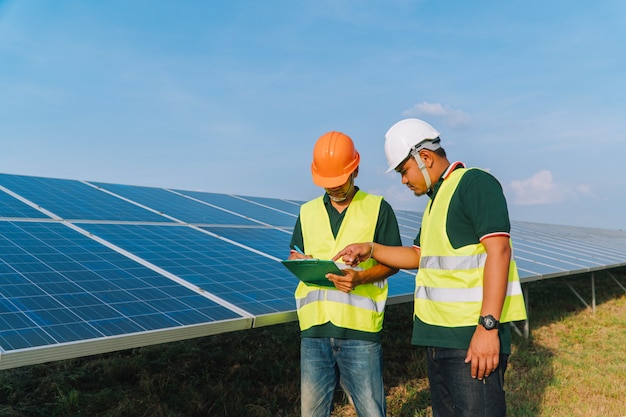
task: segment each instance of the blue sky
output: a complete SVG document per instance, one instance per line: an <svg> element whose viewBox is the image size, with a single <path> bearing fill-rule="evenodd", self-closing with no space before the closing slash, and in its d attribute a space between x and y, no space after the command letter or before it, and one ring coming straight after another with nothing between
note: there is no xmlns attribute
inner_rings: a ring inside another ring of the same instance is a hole
<svg viewBox="0 0 626 417"><path fill-rule="evenodd" d="M626 145L626 2L618 0L596 2L548 1L412 1L404 0L158 1L0 0L0 172L303 200L319 195L321 190L312 184L309 170L314 140L331 129L351 135L362 157L357 185L367 191L383 195L396 208L422 211L427 197L415 198L395 173L385 174L384 134L391 125L405 117L421 117L439 130L450 159L490 170L502 183L513 220L626 230L626 177L623 172Z"/></svg>

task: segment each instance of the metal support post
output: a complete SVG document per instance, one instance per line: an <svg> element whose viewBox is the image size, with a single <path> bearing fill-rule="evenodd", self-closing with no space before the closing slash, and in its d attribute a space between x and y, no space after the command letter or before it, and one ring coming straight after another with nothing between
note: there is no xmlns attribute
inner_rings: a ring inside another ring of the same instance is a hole
<svg viewBox="0 0 626 417"><path fill-rule="evenodd" d="M591 276L592 304L592 311L595 315L596 309L596 302L595 283L595 276L594 272L591 272Z"/></svg>
<svg viewBox="0 0 626 417"><path fill-rule="evenodd" d="M524 295L524 299L527 317L523 322L522 332L520 331L516 324L513 322L510 323L512 328L518 336L522 336L527 339L529 339L530 333L530 329L529 320L530 316L529 303L528 286L522 286L522 290Z"/></svg>
<svg viewBox="0 0 626 417"><path fill-rule="evenodd" d="M585 307L590 308L590 307L584 299L578 293L571 285L566 279L562 279L565 284L584 305Z"/></svg>
<svg viewBox="0 0 626 417"><path fill-rule="evenodd" d="M620 283L614 275L607 271L608 276L612 278L615 283L625 292L626 292L626 287Z"/></svg>

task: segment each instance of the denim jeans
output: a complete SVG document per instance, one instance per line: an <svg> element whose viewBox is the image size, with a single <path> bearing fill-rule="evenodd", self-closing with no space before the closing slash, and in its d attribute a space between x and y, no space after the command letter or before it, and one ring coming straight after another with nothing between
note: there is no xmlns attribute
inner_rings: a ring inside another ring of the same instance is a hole
<svg viewBox="0 0 626 417"><path fill-rule="evenodd" d="M380 343L358 340L327 338L302 338L301 343L301 407L302 417L329 417L332 410L334 393L338 383L354 405L359 417L385 417L386 405L382 374L382 349Z"/></svg>
<svg viewBox="0 0 626 417"><path fill-rule="evenodd" d="M507 366L508 355L500 354L500 363L497 369L482 381L471 377L470 370L471 364L463 362L468 351L464 350L428 347L427 352L427 363L433 413L433 417L504 417L506 413L505 392L503 388L505 371Z"/></svg>

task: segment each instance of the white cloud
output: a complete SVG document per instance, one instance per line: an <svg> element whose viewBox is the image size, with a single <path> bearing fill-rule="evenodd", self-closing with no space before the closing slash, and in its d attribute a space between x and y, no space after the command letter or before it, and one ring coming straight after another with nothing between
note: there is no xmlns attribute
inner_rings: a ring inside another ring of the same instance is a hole
<svg viewBox="0 0 626 417"><path fill-rule="evenodd" d="M402 113L404 116L415 117L425 116L429 117L431 116L439 119L448 126L452 128L460 128L468 126L471 124L469 115L463 112L438 103L433 103L423 102L415 105Z"/></svg>
<svg viewBox="0 0 626 417"><path fill-rule="evenodd" d="M548 170L542 170L533 175L529 179L512 181L507 188L514 195L511 200L512 204L524 206L537 205L550 205L562 203L567 201L576 200L584 195L588 196L592 194L590 186L581 184L576 186L564 185L555 183L552 173Z"/></svg>

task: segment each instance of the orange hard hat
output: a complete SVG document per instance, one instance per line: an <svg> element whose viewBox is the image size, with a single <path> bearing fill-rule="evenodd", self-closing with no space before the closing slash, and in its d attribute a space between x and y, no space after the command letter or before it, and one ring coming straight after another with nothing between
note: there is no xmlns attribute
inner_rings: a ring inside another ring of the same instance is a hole
<svg viewBox="0 0 626 417"><path fill-rule="evenodd" d="M313 181L316 185L325 188L334 188L345 184L349 177L358 167L360 160L360 156L355 147L350 137L340 132L332 131L321 136L316 143L313 152L313 162L311 166Z"/></svg>

